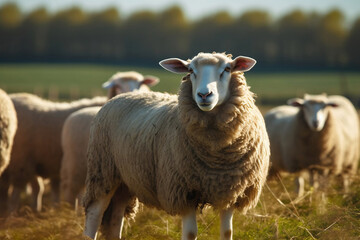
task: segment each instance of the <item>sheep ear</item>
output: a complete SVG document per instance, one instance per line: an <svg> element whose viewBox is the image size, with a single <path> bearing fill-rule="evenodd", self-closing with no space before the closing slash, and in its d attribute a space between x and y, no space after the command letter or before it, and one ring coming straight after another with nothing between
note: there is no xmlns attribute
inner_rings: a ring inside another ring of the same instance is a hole
<svg viewBox="0 0 360 240"><path fill-rule="evenodd" d="M141 83L147 85L149 87L155 86L155 85L159 83L160 80L158 80L160 79L154 76L146 75L148 76L144 76L144 78Z"/></svg>
<svg viewBox="0 0 360 240"><path fill-rule="evenodd" d="M287 102L288 105L296 107L302 107L304 103L304 100L299 98L291 98L293 99L289 99Z"/></svg>
<svg viewBox="0 0 360 240"><path fill-rule="evenodd" d="M102 87L106 89L114 87L115 85L114 81L110 81L110 80L102 84Z"/></svg>
<svg viewBox="0 0 360 240"><path fill-rule="evenodd" d="M252 58L243 56L238 56L233 60L231 64L232 68L232 71L239 71L244 72L248 71L256 64L256 60Z"/></svg>
<svg viewBox="0 0 360 240"><path fill-rule="evenodd" d="M159 63L163 68L171 72L176 73L182 73L189 72L188 67L189 63L186 61L182 60L178 58L171 58L160 61Z"/></svg>

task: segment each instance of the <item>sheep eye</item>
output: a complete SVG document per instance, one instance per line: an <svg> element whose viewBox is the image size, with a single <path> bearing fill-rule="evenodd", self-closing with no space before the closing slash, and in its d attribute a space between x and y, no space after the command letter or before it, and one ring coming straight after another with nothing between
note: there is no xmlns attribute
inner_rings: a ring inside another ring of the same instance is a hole
<svg viewBox="0 0 360 240"><path fill-rule="evenodd" d="M222 73L221 73L220 77L222 77L225 72L230 72L231 71L230 67L226 67Z"/></svg>
<svg viewBox="0 0 360 240"><path fill-rule="evenodd" d="M194 75L195 78L196 76L196 75L191 67L190 69L189 67L189 73Z"/></svg>

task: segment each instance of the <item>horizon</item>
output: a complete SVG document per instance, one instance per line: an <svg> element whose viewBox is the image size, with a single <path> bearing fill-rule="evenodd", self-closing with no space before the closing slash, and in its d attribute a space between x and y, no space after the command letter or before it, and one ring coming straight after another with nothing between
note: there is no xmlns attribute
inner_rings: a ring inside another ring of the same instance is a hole
<svg viewBox="0 0 360 240"><path fill-rule="evenodd" d="M262 0L245 1L231 0L216 1L212 0L160 0L148 2L144 0L125 1L107 0L100 1L88 0L64 0L60 2L56 0L0 0L0 6L10 3L15 3L23 13L28 13L40 7L45 7L49 12L54 13L66 9L74 7L79 7L85 11L92 12L97 12L112 7L116 8L120 14L126 17L130 16L132 13L144 10L149 10L155 12L160 12L172 6L179 6L183 11L186 17L192 20L197 20L220 11L226 11L233 16L237 16L245 12L253 10L263 10L268 12L272 18L279 18L289 12L296 10L300 10L307 13L316 12L323 14L337 8L344 14L345 22L349 23L360 17L360 1L354 0L344 0L340 2L337 0L320 0L314 1L310 0L296 1L274 0L270 2Z"/></svg>

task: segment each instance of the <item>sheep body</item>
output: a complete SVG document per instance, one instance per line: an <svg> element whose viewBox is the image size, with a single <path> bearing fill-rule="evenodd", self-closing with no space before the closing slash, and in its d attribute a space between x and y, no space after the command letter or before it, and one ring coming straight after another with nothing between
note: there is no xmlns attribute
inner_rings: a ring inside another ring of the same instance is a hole
<svg viewBox="0 0 360 240"><path fill-rule="evenodd" d="M88 145L90 130L90 126L93 119L101 107L87 107L71 114L65 121L62 131L61 142L63 153L60 177L61 175L61 191L63 199L69 203L74 204L77 197L84 187L86 176L86 153Z"/></svg>
<svg viewBox="0 0 360 240"><path fill-rule="evenodd" d="M269 144L262 116L254 103L253 96L247 87L245 79L239 71L232 75L230 90L231 96L227 103L206 114L198 108L192 98L191 81L183 81L179 97L160 93L145 93L141 95L130 93L123 94L108 102L97 114L92 125L88 150L88 172L84 205L86 210L91 203L112 191L116 187L125 185L134 196L147 205L164 210L170 214L183 214L188 210L209 204L218 209L225 209L234 206L244 212L256 205L268 171Z"/></svg>
<svg viewBox="0 0 360 240"><path fill-rule="evenodd" d="M17 126L17 119L16 112L9 96L0 88L0 176L4 170L9 164L11 151L13 144L13 140L16 132Z"/></svg>
<svg viewBox="0 0 360 240"><path fill-rule="evenodd" d="M322 174L342 175L346 178L350 174L355 174L358 165L359 155L359 122L357 113L350 101L341 96L328 96L326 101L330 102L337 105L337 107L328 107L328 117L322 130L317 132L310 129L304 118L304 111L298 108L290 106L279 106L269 111L265 116L266 125L271 145L271 161L272 165L271 172L288 172L292 173L299 172L303 170L314 170ZM317 96L309 97L309 100L325 97L321 97Z"/></svg>
<svg viewBox="0 0 360 240"><path fill-rule="evenodd" d="M76 201L77 197L82 191L85 185L86 171L86 151L87 149L91 122L100 108L98 107L89 107L77 111L71 114L66 120L63 127L61 139L63 154L60 177L61 177L61 192L64 200L77 207ZM103 87L108 88L108 98L110 99L118 94L121 94L130 91L138 91L136 92L150 91L150 87L156 85L159 81L158 77L150 76L144 76L138 72L131 71L127 72L118 72L111 77L108 81L103 84Z"/></svg>
<svg viewBox="0 0 360 240"><path fill-rule="evenodd" d="M92 99L84 99L68 103L62 103L54 102L42 99L34 95L25 93L9 94L15 107L18 118L18 129L14 139L13 149L10 163L4 175L1 179L1 185L7 185L12 184L14 188L11 203L11 210L18 208L20 193L25 187L27 183L36 181L36 176L40 176L44 178L50 178L54 200L58 202L60 168L62 152L60 140L62 127L65 120L71 113L82 108L92 106L101 106L107 101L107 97L96 97Z"/></svg>

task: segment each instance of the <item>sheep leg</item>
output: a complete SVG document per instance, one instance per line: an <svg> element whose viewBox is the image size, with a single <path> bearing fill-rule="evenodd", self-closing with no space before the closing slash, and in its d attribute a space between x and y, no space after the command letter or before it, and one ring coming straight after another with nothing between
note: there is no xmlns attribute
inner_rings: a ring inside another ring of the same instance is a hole
<svg viewBox="0 0 360 240"><path fill-rule="evenodd" d="M84 186L85 179L82 185L81 183L80 185L79 181L71 176L67 176L67 178L61 179L61 191L64 202L65 201L75 208L75 212L76 210L77 212L79 199L81 199L82 190Z"/></svg>
<svg viewBox="0 0 360 240"><path fill-rule="evenodd" d="M182 240L195 240L197 235L197 229L196 216L196 212L195 210L191 210L182 216Z"/></svg>
<svg viewBox="0 0 360 240"><path fill-rule="evenodd" d="M106 229L106 233L105 235L106 239L121 239L122 235L122 231L124 219L124 216L128 201L131 197L131 196L127 189L125 189L121 187L119 187L112 198L111 203L110 202L111 208L109 206L104 215L103 219L104 229ZM106 215L110 213L110 217L109 221L105 221L105 215ZM107 212L110 210L112 212Z"/></svg>
<svg viewBox="0 0 360 240"><path fill-rule="evenodd" d="M82 190L81 189L75 198L74 203L74 209L76 213L80 216L81 214L81 209L82 211L81 204L79 204L79 202L81 203L81 201L84 195L84 191Z"/></svg>
<svg viewBox="0 0 360 240"><path fill-rule="evenodd" d="M50 182L51 186L51 189L53 201L55 204L59 203L60 199L60 182L59 178L51 178Z"/></svg>
<svg viewBox="0 0 360 240"><path fill-rule="evenodd" d="M101 223L103 215L110 202L111 199L115 192L116 188L115 189L106 195L105 195L100 198L94 200L86 209L86 213L85 226L84 235L89 237L93 239L96 239L97 235L97 231Z"/></svg>
<svg viewBox="0 0 360 240"><path fill-rule="evenodd" d="M301 176L297 176L294 181L295 181L296 191L298 197L302 197L304 194L304 184L305 186L304 178Z"/></svg>
<svg viewBox="0 0 360 240"><path fill-rule="evenodd" d="M220 232L220 239L223 240L231 240L232 238L233 231L232 223L233 213L234 209L232 207L224 210L222 210L220 212L220 219L221 223Z"/></svg>
<svg viewBox="0 0 360 240"><path fill-rule="evenodd" d="M349 189L350 183L351 183L349 174L346 174L346 173L342 175L343 185L344 191L344 195L350 194L349 193Z"/></svg>
<svg viewBox="0 0 360 240"><path fill-rule="evenodd" d="M32 195L32 208L37 211L40 212L42 209L42 201L44 190L44 185L43 180L41 177L37 177L31 181Z"/></svg>
<svg viewBox="0 0 360 240"><path fill-rule="evenodd" d="M8 191L10 186L9 181L8 172L5 170L3 173L3 174L0 179L0 215L1 217L6 215L8 210Z"/></svg>
<svg viewBox="0 0 360 240"><path fill-rule="evenodd" d="M310 184L313 188L315 192L316 191L318 190L320 185L319 182L319 176L318 172L314 171L311 171L310 174Z"/></svg>
<svg viewBox="0 0 360 240"><path fill-rule="evenodd" d="M13 189L9 201L10 199L9 206L9 211L12 212L17 211L20 205L20 193L24 191L26 186L21 186L13 185Z"/></svg>

